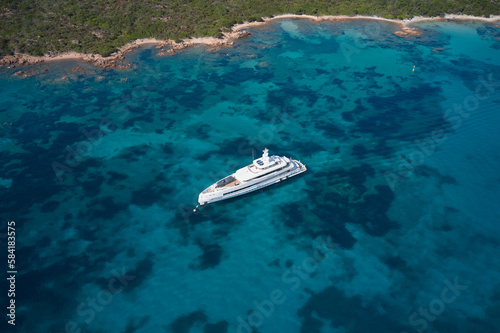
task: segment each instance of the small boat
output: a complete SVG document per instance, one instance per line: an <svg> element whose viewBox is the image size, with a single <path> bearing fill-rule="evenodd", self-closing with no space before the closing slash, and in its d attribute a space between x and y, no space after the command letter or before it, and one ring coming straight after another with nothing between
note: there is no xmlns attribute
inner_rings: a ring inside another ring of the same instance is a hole
<svg viewBox="0 0 500 333"><path fill-rule="evenodd" d="M306 166L299 161L290 158L277 156L268 156L268 148L264 149L262 157L254 160L253 163L236 171L236 172L218 181L200 193L198 201L200 206L215 202L224 200L252 192L287 179L304 172L307 170Z"/></svg>

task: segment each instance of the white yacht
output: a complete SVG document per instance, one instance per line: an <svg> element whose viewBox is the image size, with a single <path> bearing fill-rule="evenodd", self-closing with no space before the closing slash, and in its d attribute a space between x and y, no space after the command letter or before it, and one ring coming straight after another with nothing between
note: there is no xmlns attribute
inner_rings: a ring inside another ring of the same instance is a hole
<svg viewBox="0 0 500 333"><path fill-rule="evenodd" d="M199 196L199 204L203 205L231 198L255 191L299 174L307 170L306 166L299 161L290 158L277 156L269 156L267 147L263 152L263 156L253 161L253 163L218 181L203 191Z"/></svg>

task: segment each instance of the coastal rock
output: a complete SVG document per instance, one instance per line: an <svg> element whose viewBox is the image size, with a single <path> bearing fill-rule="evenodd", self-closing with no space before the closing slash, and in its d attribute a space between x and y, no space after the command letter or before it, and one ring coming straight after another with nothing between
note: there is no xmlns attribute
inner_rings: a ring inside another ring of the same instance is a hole
<svg viewBox="0 0 500 333"><path fill-rule="evenodd" d="M236 30L238 31L233 31L227 35L229 38L236 39L242 38L246 37L251 36L251 33L245 30Z"/></svg>
<svg viewBox="0 0 500 333"><path fill-rule="evenodd" d="M181 50L186 48L190 46L185 42L175 43L175 42L172 44L172 48L175 50Z"/></svg>
<svg viewBox="0 0 500 333"><path fill-rule="evenodd" d="M114 56L117 58L123 58L123 55L131 52L135 49L139 47L139 45L135 43L131 43L133 44L128 44L123 47L112 55L113 56Z"/></svg>
<svg viewBox="0 0 500 333"><path fill-rule="evenodd" d="M25 71L19 71L14 73L13 75L19 77L25 78L40 74L41 73L46 72L49 70L47 69L36 69L32 68Z"/></svg>
<svg viewBox="0 0 500 333"><path fill-rule="evenodd" d="M121 70L130 69L131 65L129 64L120 64L115 67Z"/></svg>
<svg viewBox="0 0 500 333"><path fill-rule="evenodd" d="M12 56L5 56L0 59L0 65L10 65L13 69L15 65L32 65L52 60L65 59L77 59L94 65L103 68L111 68L126 69L130 68L130 64L118 64L116 60L124 60L124 55L139 47L139 45L134 42L124 46L114 53L107 57L104 57L98 54L83 54L75 52L70 52L57 55L50 54L38 57L24 54L16 54ZM76 68L73 71L81 71Z"/></svg>
<svg viewBox="0 0 500 333"><path fill-rule="evenodd" d="M8 56L4 56L4 57L0 59L0 65L10 65L14 64L23 65L31 65L43 62L43 61L40 57L36 57L23 54L14 54L16 55Z"/></svg>
<svg viewBox="0 0 500 333"><path fill-rule="evenodd" d="M101 68L110 68L117 67L116 61L116 57L110 57L106 58L99 56L101 57L95 58L84 57L82 60L89 63Z"/></svg>
<svg viewBox="0 0 500 333"><path fill-rule="evenodd" d="M51 54L39 57L31 56L23 54L16 54L12 56L6 56L0 59L0 65L9 65L13 68L16 65L31 65L41 63L45 61L63 59L77 59L92 64L97 67L104 68L111 68L126 69L130 68L130 64L117 63L117 61L125 59L124 55L131 52L137 48L142 44L147 43L155 43L159 45L155 48L162 50L158 54L159 56L176 54L176 52L197 44L204 44L214 49L225 47L230 47L234 45L233 39L243 38L251 35L247 30L235 30L231 32L224 33L222 38L207 37L201 38L193 38L177 42L170 40L166 41L162 41L154 39L146 40L139 40L125 45L118 50L107 57L104 57L98 54L83 54L75 52L70 52L57 55ZM70 40L74 44L81 44L80 40ZM171 46L168 50L163 49L166 46ZM73 69L78 72L81 70Z"/></svg>
<svg viewBox="0 0 500 333"><path fill-rule="evenodd" d="M417 28L403 27L400 29L402 30L396 31L393 33L401 37L416 36L422 35L422 31Z"/></svg>

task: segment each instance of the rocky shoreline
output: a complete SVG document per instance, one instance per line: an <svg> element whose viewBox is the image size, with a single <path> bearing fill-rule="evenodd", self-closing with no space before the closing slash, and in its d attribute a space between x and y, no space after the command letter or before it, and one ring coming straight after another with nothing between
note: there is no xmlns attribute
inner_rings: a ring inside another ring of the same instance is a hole
<svg viewBox="0 0 500 333"><path fill-rule="evenodd" d="M158 40L153 38L139 39L123 46L116 52L106 57L96 54L85 54L74 52L70 52L57 55L33 56L25 54L17 54L10 56L5 56L0 59L0 66L8 66L8 68L14 68L18 66L39 64L45 62L73 59L86 62L102 68L111 68L126 69L130 68L130 64L124 62L124 55L131 52L135 49L144 44L158 44L157 49L161 50L157 55L161 56L172 55L179 51L191 46L200 44L209 46L213 48L227 47L233 45L233 40L245 37L251 34L247 31L242 29L254 26L264 25L273 20L291 18L303 18L310 19L317 22L326 21L337 21L357 19L377 20L391 22L399 25L402 28L393 33L401 37L417 36L423 33L417 28L407 26L411 24L425 21L444 20L478 20L486 22L495 22L500 20L500 16L493 16L489 18L469 16L467 15L446 15L443 17L417 17L407 20L396 20L379 17L369 16L317 16L288 14L284 14L270 18L263 18L263 22L256 22L246 23L234 26L231 32L224 33L222 38L207 37L186 39L178 43L172 40Z"/></svg>
<svg viewBox="0 0 500 333"><path fill-rule="evenodd" d="M126 69L130 68L130 64L124 62L124 56L144 44L158 44L157 48L162 49L158 55L172 55L179 51L194 45L201 44L216 48L232 46L234 44L233 40L249 36L249 32L242 30L235 30L229 33L225 33L222 38L207 37L186 39L178 43L171 40L159 40L151 38L145 39L139 39L123 46L117 51L106 57L96 54L85 54L74 52L70 52L57 55L33 56L25 54L17 54L0 58L0 65L7 66L10 68L16 68L17 66L32 65L53 61L74 59L83 61L92 64L97 67L104 68L111 68Z"/></svg>

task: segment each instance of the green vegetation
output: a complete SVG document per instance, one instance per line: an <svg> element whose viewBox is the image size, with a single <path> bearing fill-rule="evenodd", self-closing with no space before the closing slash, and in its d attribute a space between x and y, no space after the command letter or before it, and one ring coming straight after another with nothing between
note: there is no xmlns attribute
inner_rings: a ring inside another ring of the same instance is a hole
<svg viewBox="0 0 500 333"><path fill-rule="evenodd" d="M235 24L286 13L318 15L377 15L389 18L407 18L419 15L430 16L442 15L446 13L485 16L492 14L500 14L500 0L296 0L122 0L0 0L0 56L19 52L37 55L70 51L108 55L118 47L132 40L151 37L178 40L193 36L220 36L221 32Z"/></svg>

